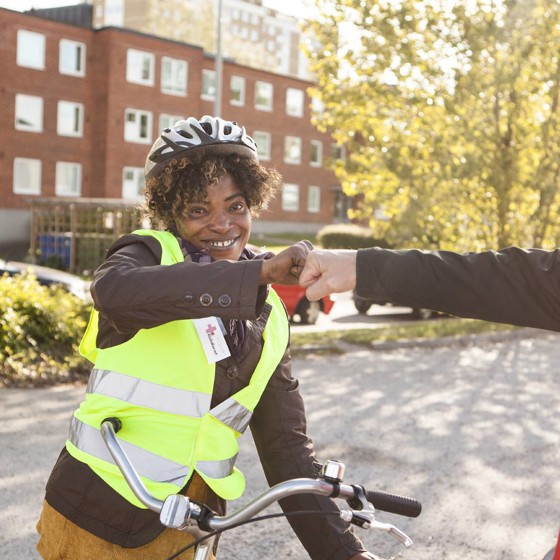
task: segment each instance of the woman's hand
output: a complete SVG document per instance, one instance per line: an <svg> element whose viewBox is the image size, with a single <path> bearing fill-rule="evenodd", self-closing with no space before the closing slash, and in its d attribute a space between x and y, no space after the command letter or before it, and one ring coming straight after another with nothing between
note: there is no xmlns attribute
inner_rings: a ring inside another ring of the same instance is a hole
<svg viewBox="0 0 560 560"><path fill-rule="evenodd" d="M262 285L275 283L279 284L292 285L298 284L299 276L304 267L307 256L313 249L313 245L308 240L302 240L282 251L269 259L263 261L263 265L261 270L260 283Z"/></svg>

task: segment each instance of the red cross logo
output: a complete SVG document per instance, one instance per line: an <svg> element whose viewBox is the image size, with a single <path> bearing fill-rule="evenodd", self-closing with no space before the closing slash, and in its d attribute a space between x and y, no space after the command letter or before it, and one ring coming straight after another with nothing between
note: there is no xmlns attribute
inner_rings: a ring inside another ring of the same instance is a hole
<svg viewBox="0 0 560 560"><path fill-rule="evenodd" d="M210 336L214 336L215 330L216 332L216 327L209 324L206 330L206 331Z"/></svg>

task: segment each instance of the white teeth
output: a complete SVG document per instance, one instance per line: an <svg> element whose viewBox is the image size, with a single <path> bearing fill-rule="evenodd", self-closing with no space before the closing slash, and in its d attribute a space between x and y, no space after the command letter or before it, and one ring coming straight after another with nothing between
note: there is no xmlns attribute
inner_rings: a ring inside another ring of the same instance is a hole
<svg viewBox="0 0 560 560"><path fill-rule="evenodd" d="M213 247L220 248L225 248L230 246L235 242L235 238L231 240L227 241L208 241L207 244Z"/></svg>

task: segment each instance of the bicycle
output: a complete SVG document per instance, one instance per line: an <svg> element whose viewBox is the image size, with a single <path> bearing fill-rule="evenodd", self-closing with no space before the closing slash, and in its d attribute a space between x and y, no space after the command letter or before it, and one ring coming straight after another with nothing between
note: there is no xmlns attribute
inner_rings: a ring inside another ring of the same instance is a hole
<svg viewBox="0 0 560 560"><path fill-rule="evenodd" d="M309 493L331 497L345 499L350 509L340 509L340 517L349 523L365 529L374 529L386 532L407 548L413 545L412 540L402 531L392 524L379 522L375 518L376 509L408 517L418 517L422 509L420 502L411 498L379 491L368 491L363 486L343 484L345 466L341 462L329 460L325 464L319 478L305 478L291 479L269 488L246 505L225 516L219 516L205 505L191 501L188 497L181 494L172 494L162 502L150 494L119 442L116 433L121 429L121 421L116 418L106 418L100 425L101 434L113 459L133 492L143 505L160 515L160 521L165 527L186 531L194 536L195 540L165 560L173 560L189 549L196 546L194 560L209 560L217 534L245 523L265 519L255 517L262 510L281 499L300 493ZM384 560L374 555L375 560Z"/></svg>

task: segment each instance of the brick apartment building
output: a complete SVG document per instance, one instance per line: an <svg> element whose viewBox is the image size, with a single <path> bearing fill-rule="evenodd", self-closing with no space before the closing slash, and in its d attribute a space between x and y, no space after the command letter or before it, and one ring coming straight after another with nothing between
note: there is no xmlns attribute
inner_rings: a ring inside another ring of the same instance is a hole
<svg viewBox="0 0 560 560"><path fill-rule="evenodd" d="M30 243L31 203L38 200L80 201L99 199L133 205L140 201L143 185L143 167L147 151L161 129L183 116L213 114L215 89L214 59L198 47L121 28L107 27L93 30L90 23L66 23L0 8L0 136L0 256L14 244ZM314 232L326 224L346 220L344 197L333 173L324 167L324 162L333 152L332 138L317 131L310 122L309 82L248 67L225 59L223 67L222 117L242 124L258 143L262 163L279 169L285 180L284 189L254 224L255 233Z"/></svg>

